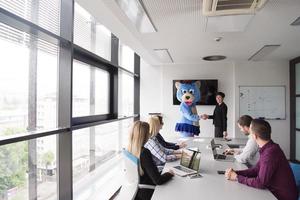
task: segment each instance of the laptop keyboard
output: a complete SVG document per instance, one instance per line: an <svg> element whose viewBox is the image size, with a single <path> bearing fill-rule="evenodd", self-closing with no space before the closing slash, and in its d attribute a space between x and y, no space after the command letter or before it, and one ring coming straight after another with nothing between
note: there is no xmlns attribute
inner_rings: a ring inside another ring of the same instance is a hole
<svg viewBox="0 0 300 200"><path fill-rule="evenodd" d="M185 168L181 166L176 166L173 168L175 168L184 172L189 173L194 172L194 170L192 170Z"/></svg>
<svg viewBox="0 0 300 200"><path fill-rule="evenodd" d="M217 159L226 159L226 155L218 154L217 157Z"/></svg>

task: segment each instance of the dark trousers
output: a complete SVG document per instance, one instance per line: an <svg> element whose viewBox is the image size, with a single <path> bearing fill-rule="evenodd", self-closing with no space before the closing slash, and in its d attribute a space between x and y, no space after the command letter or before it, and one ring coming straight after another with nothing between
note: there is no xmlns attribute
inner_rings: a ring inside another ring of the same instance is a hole
<svg viewBox="0 0 300 200"><path fill-rule="evenodd" d="M221 127L215 127L215 137L223 137L223 128Z"/></svg>
<svg viewBox="0 0 300 200"><path fill-rule="evenodd" d="M153 196L154 190L152 189L138 189L137 196L136 194L135 200L151 200L152 194Z"/></svg>

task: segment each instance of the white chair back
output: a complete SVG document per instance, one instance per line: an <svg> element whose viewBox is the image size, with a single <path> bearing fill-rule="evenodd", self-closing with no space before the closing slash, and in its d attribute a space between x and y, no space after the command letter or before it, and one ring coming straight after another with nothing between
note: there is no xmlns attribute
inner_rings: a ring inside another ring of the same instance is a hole
<svg viewBox="0 0 300 200"><path fill-rule="evenodd" d="M118 193L117 199L122 200L131 200L135 198L138 189L139 181L139 159L126 150L123 150L123 161L124 177L124 181L121 188L119 195Z"/></svg>

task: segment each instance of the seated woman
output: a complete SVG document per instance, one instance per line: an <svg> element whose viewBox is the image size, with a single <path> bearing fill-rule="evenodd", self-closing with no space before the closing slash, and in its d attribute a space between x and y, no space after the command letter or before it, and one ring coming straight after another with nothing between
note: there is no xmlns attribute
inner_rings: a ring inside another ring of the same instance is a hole
<svg viewBox="0 0 300 200"><path fill-rule="evenodd" d="M149 131L149 124L145 122L136 121L133 126L129 136L129 142L127 150L138 158L140 159L140 171L139 169L140 177L140 184L155 185L159 185L163 184L171 179L175 174L171 171L167 172L163 174L160 174L152 158L151 152L147 149L143 147L146 142L150 136ZM139 189L136 196L135 200L150 200L154 191L150 189Z"/></svg>
<svg viewBox="0 0 300 200"><path fill-rule="evenodd" d="M160 144L164 147L168 149L173 149L175 150L186 147L187 146L186 143L182 142L178 144L165 141L161 134L160 135L159 130L161 130L164 123L163 122L163 117L159 115L151 117L149 121L151 121L152 121L152 119L158 118L159 122L159 124L156 124L157 120L153 120L153 122L152 123L150 122L150 132L157 132L156 137Z"/></svg>
<svg viewBox="0 0 300 200"><path fill-rule="evenodd" d="M157 116L153 117L151 117L149 121L150 127L150 137L144 146L145 148L149 149L152 155L152 157L156 165L159 169L163 169L159 166L163 166L168 161L173 161L178 159L181 158L181 152L183 151L179 150L169 149L162 146L159 141L156 137L161 127L159 120Z"/></svg>

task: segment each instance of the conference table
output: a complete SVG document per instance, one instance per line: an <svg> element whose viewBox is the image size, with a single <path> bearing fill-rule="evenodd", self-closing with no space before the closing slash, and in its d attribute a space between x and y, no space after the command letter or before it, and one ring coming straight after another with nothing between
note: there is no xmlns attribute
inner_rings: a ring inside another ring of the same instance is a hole
<svg viewBox="0 0 300 200"><path fill-rule="evenodd" d="M202 199L209 200L249 200L274 200L276 199L270 191L248 187L248 186L241 184L236 181L230 181L225 178L225 176L217 173L218 170L224 170L230 167L237 170L247 169L246 165L233 161L235 162L218 161L214 160L210 143L213 138L207 138L195 137L186 139L186 142L189 148L198 148L201 152L200 173L203 177L191 179L190 177L182 177L175 175L172 180L165 184L156 186L152 199L153 200L164 200L168 199L177 200L198 200ZM217 150L221 154L228 146L228 144L235 145L245 145L247 139L232 139L229 143L223 139L215 139L215 144L221 144L222 148ZM166 172L173 166L179 165L179 160L174 162L170 162L166 164L163 171Z"/></svg>

